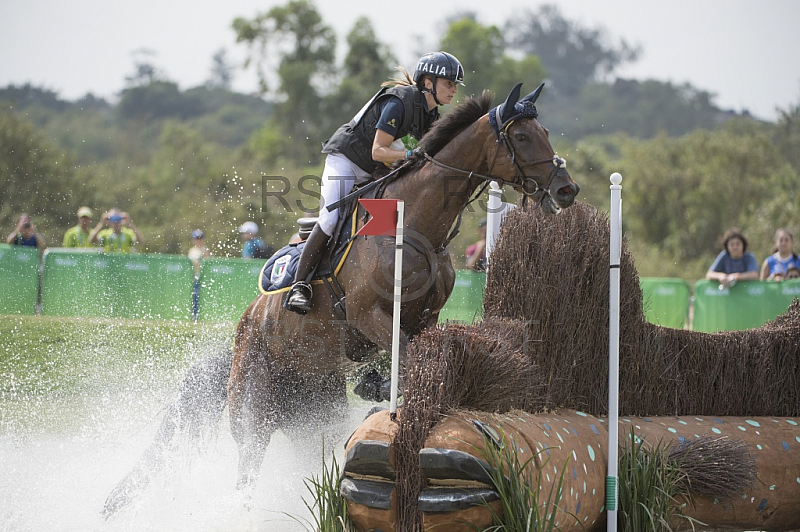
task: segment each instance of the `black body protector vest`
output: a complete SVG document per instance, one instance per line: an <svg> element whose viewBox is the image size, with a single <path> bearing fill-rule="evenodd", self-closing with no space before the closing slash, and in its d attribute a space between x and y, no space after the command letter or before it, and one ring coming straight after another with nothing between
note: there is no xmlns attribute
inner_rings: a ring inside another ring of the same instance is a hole
<svg viewBox="0 0 800 532"><path fill-rule="evenodd" d="M421 138L439 116L437 107L429 116L424 95L417 86L397 86L389 88L384 86L349 123L342 125L323 145L322 153L337 153L345 156L363 170L372 175L384 164L372 159L372 148L381 111L381 103L392 96L398 97L402 101L404 112L402 121L395 135L395 139L403 137L409 133L417 139Z"/></svg>

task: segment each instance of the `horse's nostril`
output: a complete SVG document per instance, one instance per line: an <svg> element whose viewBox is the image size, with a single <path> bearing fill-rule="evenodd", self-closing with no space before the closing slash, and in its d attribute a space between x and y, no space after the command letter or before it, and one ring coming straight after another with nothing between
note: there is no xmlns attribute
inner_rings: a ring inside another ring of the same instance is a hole
<svg viewBox="0 0 800 532"><path fill-rule="evenodd" d="M563 187L558 190L559 195L569 196L577 194L578 191L577 186L573 187L568 185Z"/></svg>

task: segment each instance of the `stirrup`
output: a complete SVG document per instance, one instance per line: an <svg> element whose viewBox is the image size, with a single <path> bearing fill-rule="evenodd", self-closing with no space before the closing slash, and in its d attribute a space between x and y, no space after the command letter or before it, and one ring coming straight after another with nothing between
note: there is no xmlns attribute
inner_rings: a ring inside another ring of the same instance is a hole
<svg viewBox="0 0 800 532"><path fill-rule="evenodd" d="M302 281L298 281L293 284L288 293L284 306L288 310L302 314L306 314L311 308L311 302L313 295L313 291L310 284Z"/></svg>

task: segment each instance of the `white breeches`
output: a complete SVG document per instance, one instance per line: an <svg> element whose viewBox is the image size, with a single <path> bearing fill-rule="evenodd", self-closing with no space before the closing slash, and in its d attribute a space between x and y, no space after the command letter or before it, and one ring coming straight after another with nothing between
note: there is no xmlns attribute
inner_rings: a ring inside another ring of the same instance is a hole
<svg viewBox="0 0 800 532"><path fill-rule="evenodd" d="M339 208L329 212L326 206L341 199L351 191L356 178L370 176L354 163L341 154L328 154L326 158L322 177L320 207L318 223L320 227L328 236L332 235L338 220Z"/></svg>

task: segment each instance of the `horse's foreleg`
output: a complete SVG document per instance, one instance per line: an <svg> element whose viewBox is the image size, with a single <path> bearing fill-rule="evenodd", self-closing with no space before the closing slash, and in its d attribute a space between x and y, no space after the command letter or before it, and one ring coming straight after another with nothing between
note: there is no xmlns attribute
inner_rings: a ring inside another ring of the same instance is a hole
<svg viewBox="0 0 800 532"><path fill-rule="evenodd" d="M264 360L264 354L249 350L241 354L237 353L234 359L228 390L232 434L237 444L239 452L239 463L237 487L241 489L254 484L258 477L267 447L275 427L274 399L271 395L268 369Z"/></svg>
<svg viewBox="0 0 800 532"><path fill-rule="evenodd" d="M370 332L366 336L384 350L391 352L392 346L393 318L391 314L375 307L370 313L365 323L360 326L360 330ZM363 380L355 387L354 392L363 399L378 402L390 399L391 379L382 377L373 370L365 376ZM402 382L402 369L405 365L406 355L409 338L401 329L399 337L399 352L400 378ZM397 387L402 389L402 384Z"/></svg>

